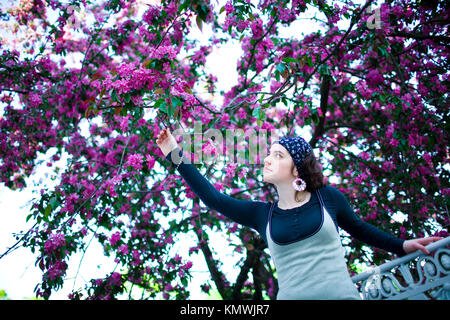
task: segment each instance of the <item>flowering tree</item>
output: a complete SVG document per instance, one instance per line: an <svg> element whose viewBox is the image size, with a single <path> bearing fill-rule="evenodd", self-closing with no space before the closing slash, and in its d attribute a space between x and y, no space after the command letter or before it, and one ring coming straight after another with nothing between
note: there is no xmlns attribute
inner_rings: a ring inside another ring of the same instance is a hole
<svg viewBox="0 0 450 320"><path fill-rule="evenodd" d="M17 243L40 253L37 263L43 272L42 282L36 287L36 295L47 298L63 284L70 255L86 249L89 234L93 234L124 271L111 270L103 279L92 279L85 289L74 291L70 298L110 299L118 297L127 290L126 283L142 289L142 298L184 299L190 297L186 287L191 279L192 262L169 250L179 235L192 232L199 244L188 251L203 253L216 289L224 299L275 298L277 286L264 241L253 231L242 227L203 206L163 157L154 140L163 125L171 127L189 127L197 119L208 129L279 129L288 134L296 134L301 127L310 128L312 137L310 143L320 157L327 180L346 194L358 215L374 225L401 238L446 235L450 219L446 200L449 194L447 113L448 109L448 31L449 5L447 1L428 2L397 0L379 4L370 0L362 4L345 1L230 0L219 5L206 0L165 0L149 3L122 0L96 1L21 0L10 8L1 8L2 26L13 38L3 34L0 61L0 80L3 115L0 121L0 181L13 190L25 188L25 178L32 174L38 154L57 149L51 161L56 161L65 153L69 154L68 166L61 174L61 183L53 190L43 188L28 218L36 223ZM237 198L274 200L275 189L261 182L261 166L247 166L248 172L238 173L243 166L230 163L224 169L210 164L204 174L219 190ZM212 95L218 95L215 76L205 70L206 56L229 40L239 41L244 52L236 66L239 76L238 83L224 95L223 104L218 106L200 97L195 88L202 82ZM237 236L236 254L241 256L239 275L234 283L227 278L206 234L205 229ZM349 266L354 271L357 262L380 264L393 256L379 250L363 250L363 243L343 233ZM292 38L282 37L278 30L306 17L321 24L321 30ZM214 33L209 46L200 46L188 37L191 29L209 26ZM81 134L82 124L88 124L89 135ZM76 67L67 62L70 58L78 59ZM403 212L404 222L392 217ZM192 200L188 206L182 203L185 198ZM310 9L316 9L317 14L311 18ZM163 227L161 218L169 222Z"/></svg>

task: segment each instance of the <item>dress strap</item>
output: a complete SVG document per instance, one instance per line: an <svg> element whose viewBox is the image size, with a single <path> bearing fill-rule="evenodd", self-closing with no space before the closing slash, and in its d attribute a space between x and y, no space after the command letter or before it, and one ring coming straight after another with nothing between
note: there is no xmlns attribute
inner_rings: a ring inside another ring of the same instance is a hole
<svg viewBox="0 0 450 320"><path fill-rule="evenodd" d="M324 203L319 189L317 189L316 192L320 202L322 208L321 208L323 211Z"/></svg>
<svg viewBox="0 0 450 320"><path fill-rule="evenodd" d="M269 212L269 217L268 215L269 221L270 221L272 214L275 204L275 202L271 202L271 206Z"/></svg>

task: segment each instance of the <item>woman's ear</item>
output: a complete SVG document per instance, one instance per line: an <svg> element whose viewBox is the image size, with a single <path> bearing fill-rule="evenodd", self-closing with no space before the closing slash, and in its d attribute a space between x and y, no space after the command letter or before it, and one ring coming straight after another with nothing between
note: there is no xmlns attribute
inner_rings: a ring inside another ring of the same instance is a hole
<svg viewBox="0 0 450 320"><path fill-rule="evenodd" d="M294 164L293 173L295 177L298 177L298 172L296 167Z"/></svg>

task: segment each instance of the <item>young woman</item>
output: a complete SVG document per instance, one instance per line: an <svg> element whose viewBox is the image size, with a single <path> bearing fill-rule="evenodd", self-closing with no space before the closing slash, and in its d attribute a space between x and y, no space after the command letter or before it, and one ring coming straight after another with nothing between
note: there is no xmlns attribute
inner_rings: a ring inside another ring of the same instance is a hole
<svg viewBox="0 0 450 320"><path fill-rule="evenodd" d="M276 299L306 299L310 300L339 299L362 299L348 272L343 249L338 231L338 225L355 238L370 245L402 256L419 249L429 255L424 245L443 238L435 237L407 240L402 240L382 231L358 218L350 206L346 198L338 189L324 184L322 172L309 144L302 137L284 137L272 144L268 155L264 160L264 169L263 178L266 183L271 183L276 187L279 201L273 202L239 200L221 193L191 164L183 162L184 155L169 129L163 129L158 136L157 143L165 157L176 166L178 171L193 191L207 207L217 211L234 221L258 231L267 244L277 271L279 290Z"/></svg>

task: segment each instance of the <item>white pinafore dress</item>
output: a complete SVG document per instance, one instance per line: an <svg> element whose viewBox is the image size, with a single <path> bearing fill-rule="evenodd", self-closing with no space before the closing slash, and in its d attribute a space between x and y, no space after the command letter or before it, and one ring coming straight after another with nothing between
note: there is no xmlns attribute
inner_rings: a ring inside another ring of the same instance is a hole
<svg viewBox="0 0 450 320"><path fill-rule="evenodd" d="M266 231L268 247L275 265L279 289L276 300L361 300L361 296L352 281L348 272L345 257L339 234L331 217L325 207L319 190L316 190L320 202L322 222L318 230L307 238L285 245L275 243L271 236L271 227L272 213L275 203L271 204Z"/></svg>

